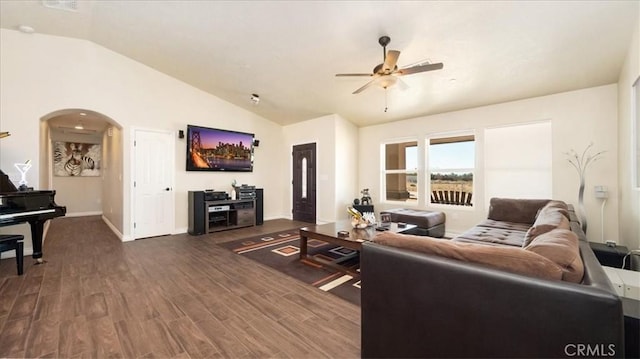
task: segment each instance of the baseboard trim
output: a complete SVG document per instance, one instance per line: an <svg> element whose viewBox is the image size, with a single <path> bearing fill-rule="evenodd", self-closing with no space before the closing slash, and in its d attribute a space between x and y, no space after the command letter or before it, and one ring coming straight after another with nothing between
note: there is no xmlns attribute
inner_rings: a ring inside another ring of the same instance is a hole
<svg viewBox="0 0 640 359"><path fill-rule="evenodd" d="M184 228L178 228L174 229L174 231L170 234L173 235L182 234L187 233L188 229L187 227L182 227Z"/></svg>
<svg viewBox="0 0 640 359"><path fill-rule="evenodd" d="M2 259L15 258L16 256L15 250L10 251L0 252L0 259ZM23 250L23 257L31 256L33 253L33 248L29 247L24 247Z"/></svg>
<svg viewBox="0 0 640 359"><path fill-rule="evenodd" d="M66 213L65 217L77 217L92 216L101 215L104 213L101 211L90 211L88 212L82 212Z"/></svg>
<svg viewBox="0 0 640 359"><path fill-rule="evenodd" d="M121 233L110 221L108 221L110 220L103 215L101 217L103 221L122 242L128 241L131 239L126 239L128 238Z"/></svg>

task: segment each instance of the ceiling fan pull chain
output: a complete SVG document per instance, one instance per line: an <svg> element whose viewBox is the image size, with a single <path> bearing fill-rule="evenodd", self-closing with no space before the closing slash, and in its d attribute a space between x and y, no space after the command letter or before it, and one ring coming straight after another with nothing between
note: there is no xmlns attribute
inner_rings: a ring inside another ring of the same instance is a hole
<svg viewBox="0 0 640 359"><path fill-rule="evenodd" d="M387 102L388 104L387 88L384 89L385 93L385 107L384 112L386 113L388 109L388 105Z"/></svg>

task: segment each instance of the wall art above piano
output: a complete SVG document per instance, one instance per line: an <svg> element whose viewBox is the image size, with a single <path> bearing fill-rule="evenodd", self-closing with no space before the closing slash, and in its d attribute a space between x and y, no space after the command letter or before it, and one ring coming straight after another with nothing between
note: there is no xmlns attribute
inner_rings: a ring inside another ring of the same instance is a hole
<svg viewBox="0 0 640 359"><path fill-rule="evenodd" d="M55 176L75 176L79 177L100 176L101 144L95 144L72 142L67 142L53 141L53 171Z"/></svg>

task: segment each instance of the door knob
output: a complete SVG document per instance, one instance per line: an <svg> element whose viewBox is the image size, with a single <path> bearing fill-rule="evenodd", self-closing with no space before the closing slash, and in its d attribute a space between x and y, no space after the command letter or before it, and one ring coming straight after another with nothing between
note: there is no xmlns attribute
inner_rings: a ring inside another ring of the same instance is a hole
<svg viewBox="0 0 640 359"><path fill-rule="evenodd" d="M172 188L169 187L165 188L165 191L170 191L171 189Z"/></svg>

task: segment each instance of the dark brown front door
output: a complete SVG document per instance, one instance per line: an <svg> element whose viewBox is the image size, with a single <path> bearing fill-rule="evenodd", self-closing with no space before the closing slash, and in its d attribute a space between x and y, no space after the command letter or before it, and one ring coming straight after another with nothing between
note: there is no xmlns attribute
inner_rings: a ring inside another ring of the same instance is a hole
<svg viewBox="0 0 640 359"><path fill-rule="evenodd" d="M293 206L292 212L294 220L316 223L316 143L305 144L293 146L293 178L292 182L293 188Z"/></svg>

